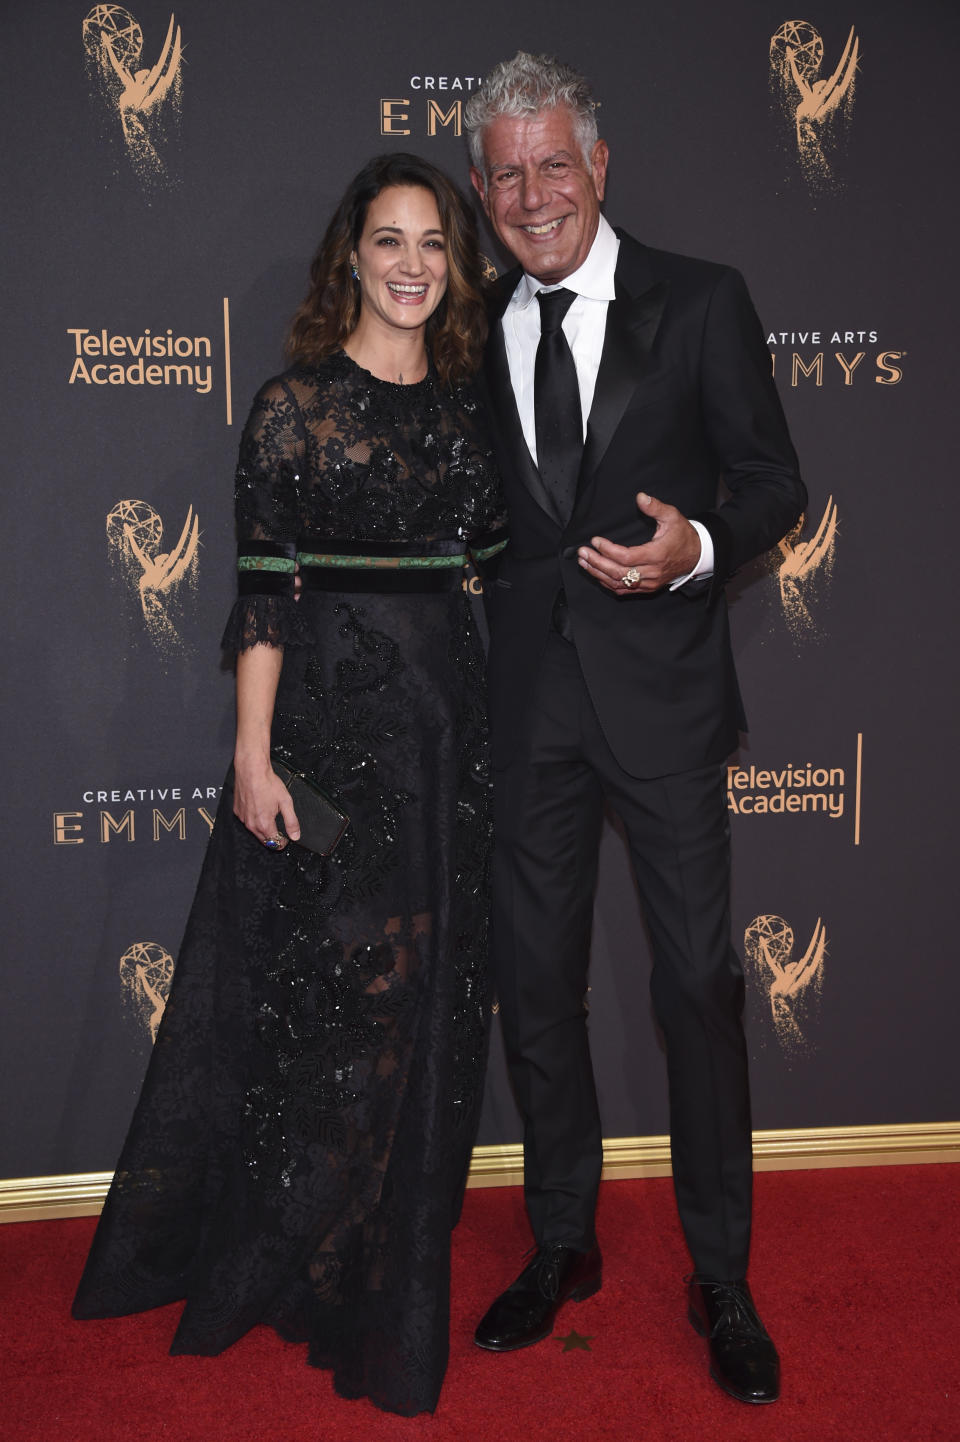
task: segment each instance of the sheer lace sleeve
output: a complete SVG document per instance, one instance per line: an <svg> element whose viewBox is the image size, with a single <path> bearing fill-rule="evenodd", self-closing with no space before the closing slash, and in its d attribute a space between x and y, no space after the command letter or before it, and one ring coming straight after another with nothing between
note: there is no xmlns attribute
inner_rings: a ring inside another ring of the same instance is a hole
<svg viewBox="0 0 960 1442"><path fill-rule="evenodd" d="M222 644L225 650L236 653L259 643L278 647L308 643L310 639L294 597L294 573L301 500L301 479L306 457L305 432L301 412L287 382L279 377L267 383L256 396L242 436L235 482L235 507L238 550L238 598L229 617Z"/></svg>
<svg viewBox="0 0 960 1442"><path fill-rule="evenodd" d="M501 480L490 442L488 422L480 400L472 386L464 386L459 393L462 422L461 460L465 474L465 490L469 500L467 539L472 560L487 577L495 570L497 559L508 542L506 506Z"/></svg>

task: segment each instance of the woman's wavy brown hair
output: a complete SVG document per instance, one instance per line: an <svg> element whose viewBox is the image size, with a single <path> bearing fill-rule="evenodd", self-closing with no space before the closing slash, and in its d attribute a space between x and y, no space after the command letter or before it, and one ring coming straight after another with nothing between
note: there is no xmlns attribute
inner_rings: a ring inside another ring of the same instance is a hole
<svg viewBox="0 0 960 1442"><path fill-rule="evenodd" d="M440 170L417 156L402 152L373 158L352 180L338 206L311 265L311 289L292 319L286 345L287 354L293 362L314 363L342 347L357 325L360 313L360 288L352 276L350 256L360 241L370 203L385 189L398 186L418 186L431 192L436 201L445 242L448 271L447 292L426 323L426 344L441 384L448 385L467 378L478 369L487 328L476 227L470 207L453 184Z"/></svg>

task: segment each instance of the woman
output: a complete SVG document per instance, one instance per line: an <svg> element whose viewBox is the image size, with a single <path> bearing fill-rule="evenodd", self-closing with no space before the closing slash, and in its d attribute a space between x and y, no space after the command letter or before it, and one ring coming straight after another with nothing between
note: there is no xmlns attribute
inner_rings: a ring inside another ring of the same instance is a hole
<svg viewBox="0 0 960 1442"><path fill-rule="evenodd" d="M78 1317L119 1315L186 1297L172 1352L213 1355L261 1321L308 1345L311 1363L333 1369L337 1391L406 1415L435 1408L447 1358L450 1231L458 1215L481 1094L485 1050L488 811L481 656L462 579L467 548L481 559L502 545L500 490L467 381L478 362L485 330L474 227L464 202L442 174L421 159L401 153L371 161L349 186L312 265L312 286L291 327L292 368L261 388L244 433L237 476L240 595L224 640L237 652L237 744L152 1062L73 1310ZM271 754L319 783L349 817L347 833L327 859L295 843L300 825L289 793L271 767Z"/></svg>

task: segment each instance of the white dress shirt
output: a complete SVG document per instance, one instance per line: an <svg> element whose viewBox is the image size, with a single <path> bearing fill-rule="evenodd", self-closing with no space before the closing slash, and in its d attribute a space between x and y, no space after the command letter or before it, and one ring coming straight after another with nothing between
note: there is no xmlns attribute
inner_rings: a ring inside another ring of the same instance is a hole
<svg viewBox="0 0 960 1442"><path fill-rule="evenodd" d="M561 325L574 359L579 386L584 440L601 360L609 302L615 298L615 272L620 240L601 214L596 237L583 265L557 285L546 286L524 271L501 319L509 371L523 432L532 460L537 463L534 406L534 378L536 353L540 337L540 308L536 300L537 292L563 288L575 294ZM693 571L671 583L671 591L695 577L708 576L713 572L713 543L703 524L691 521L701 540L701 556Z"/></svg>

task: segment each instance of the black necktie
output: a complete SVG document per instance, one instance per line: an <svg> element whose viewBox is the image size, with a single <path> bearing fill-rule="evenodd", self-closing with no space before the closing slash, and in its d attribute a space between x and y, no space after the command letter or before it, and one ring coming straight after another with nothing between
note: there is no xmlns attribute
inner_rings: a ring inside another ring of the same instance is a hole
<svg viewBox="0 0 960 1442"><path fill-rule="evenodd" d="M541 291L537 293L541 317L541 334L536 354L534 382L535 431L538 469L545 484L553 497L562 520L566 523L573 511L583 450L582 420L579 387L573 355L561 327L564 316L575 298L574 293L564 288L549 292Z"/></svg>

